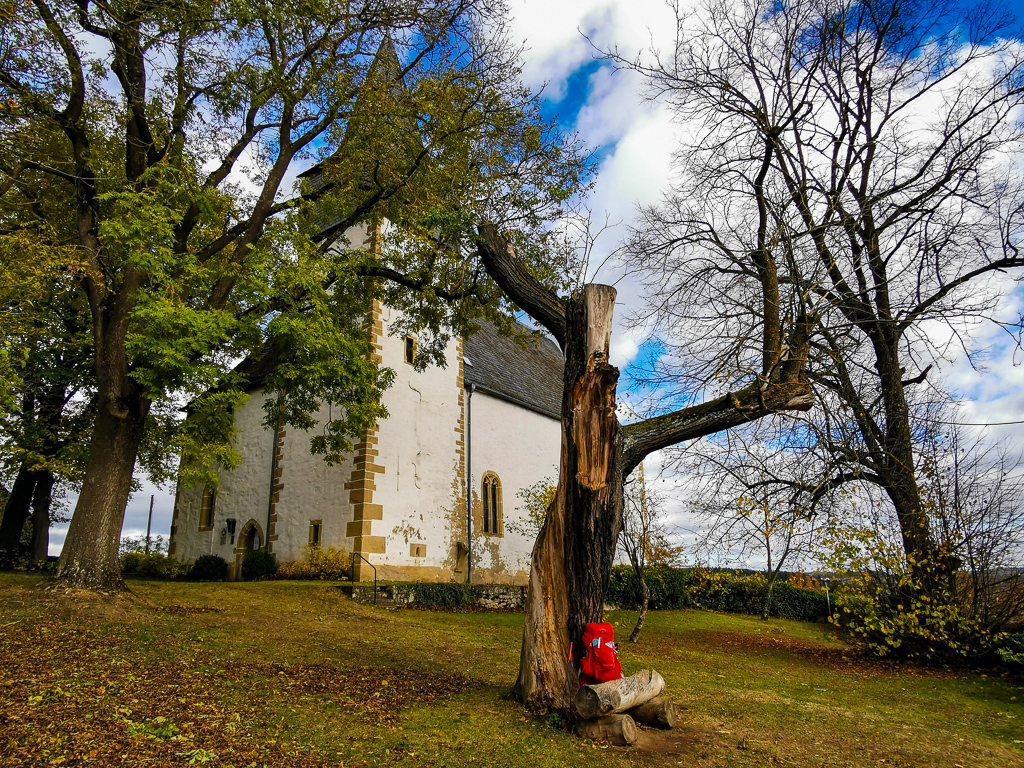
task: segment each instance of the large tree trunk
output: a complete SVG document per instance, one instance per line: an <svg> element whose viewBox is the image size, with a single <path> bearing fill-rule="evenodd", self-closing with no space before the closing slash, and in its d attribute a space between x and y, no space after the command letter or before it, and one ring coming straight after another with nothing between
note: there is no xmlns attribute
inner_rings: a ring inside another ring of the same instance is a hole
<svg viewBox="0 0 1024 768"><path fill-rule="evenodd" d="M22 465L19 470L4 507L3 516L0 520L0 551L6 550L12 552L19 549L21 535L30 512L33 493L39 474Z"/></svg>
<svg viewBox="0 0 1024 768"><path fill-rule="evenodd" d="M873 342L886 422L875 460L886 491L893 505L900 528L904 551L916 583L934 598L938 598L942 592L953 588L955 575L936 546L932 536L929 517L917 480L910 410L907 400L898 350L899 337L893 332L881 338L874 338Z"/></svg>
<svg viewBox="0 0 1024 768"><path fill-rule="evenodd" d="M607 363L615 290L607 286L590 285L566 303L565 372L562 411L562 442L558 490L543 530L534 547L519 676L515 690L516 698L536 712L566 707L579 687L575 674L567 674L570 642L580 657L582 632L587 623L600 621L617 538L621 527L622 495L619 461L618 423L614 411L618 371Z"/></svg>
<svg viewBox="0 0 1024 768"><path fill-rule="evenodd" d="M68 586L98 589L124 589L118 562L118 545L137 455L142 439L150 401L139 393L138 388L128 381L124 396L102 398L108 405L98 410L90 446L90 454L83 485L69 528L60 559L56 576L58 580Z"/></svg>

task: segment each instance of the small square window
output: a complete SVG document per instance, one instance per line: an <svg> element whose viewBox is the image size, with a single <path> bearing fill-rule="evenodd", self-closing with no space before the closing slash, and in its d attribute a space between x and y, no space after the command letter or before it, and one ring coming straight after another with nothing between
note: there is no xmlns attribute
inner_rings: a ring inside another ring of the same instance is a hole
<svg viewBox="0 0 1024 768"><path fill-rule="evenodd" d="M414 336L406 335L404 341L404 358L406 363L411 365L414 364L416 352L416 340Z"/></svg>

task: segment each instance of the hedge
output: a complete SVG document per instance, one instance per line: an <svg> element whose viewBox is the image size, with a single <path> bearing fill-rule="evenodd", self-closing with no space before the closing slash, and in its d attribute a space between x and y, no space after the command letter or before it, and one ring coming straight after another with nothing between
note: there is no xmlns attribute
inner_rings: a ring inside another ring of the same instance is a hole
<svg viewBox="0 0 1024 768"><path fill-rule="evenodd" d="M690 608L757 615L762 613L767 586L766 581L762 575L738 576L733 573L700 569L676 569L660 566L647 569L646 578L650 594L650 608L666 610ZM827 597L822 593L777 581L773 588L769 616L814 621L828 615ZM623 609L639 610L643 593L632 568L628 566L617 566L613 569L606 601Z"/></svg>

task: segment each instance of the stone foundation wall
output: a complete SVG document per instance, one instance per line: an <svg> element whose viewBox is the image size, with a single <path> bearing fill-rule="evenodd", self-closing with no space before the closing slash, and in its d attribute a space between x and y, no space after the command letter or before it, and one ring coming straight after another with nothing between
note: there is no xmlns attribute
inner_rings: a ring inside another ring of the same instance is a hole
<svg viewBox="0 0 1024 768"><path fill-rule="evenodd" d="M491 610L520 610L525 603L526 587L509 585L475 585L470 588L475 596L474 605ZM417 603L416 593L419 587L432 585L420 585L413 583L385 585L377 587L377 605L385 607L415 607ZM363 603L374 604L374 588L368 585L343 585L339 587L354 600Z"/></svg>

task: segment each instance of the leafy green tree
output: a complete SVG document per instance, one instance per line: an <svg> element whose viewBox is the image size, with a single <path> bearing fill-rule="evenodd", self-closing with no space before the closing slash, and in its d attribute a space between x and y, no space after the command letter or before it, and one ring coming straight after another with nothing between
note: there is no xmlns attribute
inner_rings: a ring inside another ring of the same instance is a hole
<svg viewBox="0 0 1024 768"><path fill-rule="evenodd" d="M38 560L46 558L54 486L73 486L80 482L86 459L92 390L91 337L87 305L75 286L72 272L82 265L76 251L67 245L73 226L74 201L63 181L27 168L15 175L9 173L4 184L5 204L0 211L0 370L0 466L13 481L0 525L0 550L17 550L26 520L33 516L32 556ZM37 151L53 150L58 143L52 131L35 121L0 132L2 155L9 158L14 147L35 147Z"/></svg>
<svg viewBox="0 0 1024 768"><path fill-rule="evenodd" d="M423 329L423 361L437 360L449 333L468 331L481 313L508 324L509 307L468 246L469 224L485 218L516 229L522 255L546 283L554 280L543 226L586 181L586 157L540 120L534 98L519 86L517 57L503 33L501 4L476 0L374 0L335 3L225 0L172 2L37 0L5 7L0 38L0 119L5 137L38 125L45 140L3 143L2 226L39 247L59 247L73 252L76 290L88 308L95 408L82 487L57 572L63 583L91 587L118 587L117 542L136 462L143 447L160 443L181 453L185 477L200 478L214 462L232 466L230 410L243 400L246 369L233 370L233 361L246 357L267 370L268 419L308 428L315 405L324 400L345 405L316 449L333 461L351 447L352 438L385 412L379 398L391 375L374 364L364 320L371 301L380 297L405 310L409 323ZM63 187L72 226L59 228L46 210L32 209L27 180L39 176ZM289 197L289 178L315 160L321 166L296 195ZM175 411L187 401L193 417L179 427ZM358 226L366 240L345 239ZM385 219L398 225L390 236Z"/></svg>

